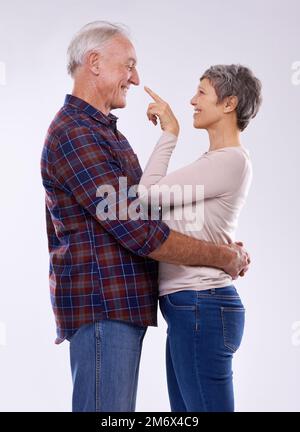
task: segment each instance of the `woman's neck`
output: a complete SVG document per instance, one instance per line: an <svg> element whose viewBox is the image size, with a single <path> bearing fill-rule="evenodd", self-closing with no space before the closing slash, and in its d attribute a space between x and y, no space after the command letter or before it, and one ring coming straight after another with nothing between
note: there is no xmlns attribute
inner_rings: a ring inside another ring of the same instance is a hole
<svg viewBox="0 0 300 432"><path fill-rule="evenodd" d="M208 131L210 144L209 151L217 150L222 148L229 147L241 147L240 138L240 131L236 128L223 126L213 128L206 130Z"/></svg>

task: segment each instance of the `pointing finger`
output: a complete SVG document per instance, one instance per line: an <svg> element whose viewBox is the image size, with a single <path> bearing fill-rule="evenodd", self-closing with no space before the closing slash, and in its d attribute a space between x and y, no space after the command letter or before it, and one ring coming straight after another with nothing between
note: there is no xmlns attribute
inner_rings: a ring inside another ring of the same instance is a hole
<svg viewBox="0 0 300 432"><path fill-rule="evenodd" d="M153 91L149 88L145 86L144 88L147 93L152 97L154 101L159 102L164 102L162 98L161 98Z"/></svg>

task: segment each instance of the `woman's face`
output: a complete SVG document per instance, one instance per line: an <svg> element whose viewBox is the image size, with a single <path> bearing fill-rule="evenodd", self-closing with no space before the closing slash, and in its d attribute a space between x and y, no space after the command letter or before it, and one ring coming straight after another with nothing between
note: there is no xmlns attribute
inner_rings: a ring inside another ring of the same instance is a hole
<svg viewBox="0 0 300 432"><path fill-rule="evenodd" d="M195 95L191 100L191 104L193 105L195 111L193 116L194 120L193 124L195 128L200 129L208 129L212 127L223 119L224 115L224 110L223 103L218 103L218 99L214 87L210 83L208 79L204 78L205 79L201 80Z"/></svg>

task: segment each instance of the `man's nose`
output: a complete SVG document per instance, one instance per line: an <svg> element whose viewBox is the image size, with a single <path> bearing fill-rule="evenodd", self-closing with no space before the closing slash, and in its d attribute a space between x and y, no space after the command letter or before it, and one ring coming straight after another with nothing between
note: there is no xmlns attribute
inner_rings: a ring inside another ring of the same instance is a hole
<svg viewBox="0 0 300 432"><path fill-rule="evenodd" d="M140 81L138 73L136 69L134 69L132 75L130 79L130 82L134 85L139 85L140 83Z"/></svg>

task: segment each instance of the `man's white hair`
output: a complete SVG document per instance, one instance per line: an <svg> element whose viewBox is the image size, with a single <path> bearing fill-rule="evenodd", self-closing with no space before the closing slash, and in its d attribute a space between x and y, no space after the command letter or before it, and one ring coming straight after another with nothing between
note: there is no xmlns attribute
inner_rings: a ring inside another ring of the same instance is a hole
<svg viewBox="0 0 300 432"><path fill-rule="evenodd" d="M88 52L101 50L108 40L117 35L121 35L129 39L129 31L124 25L112 23L105 21L96 21L87 24L76 33L71 41L67 51L67 69L69 74L73 76L75 70L78 66L83 64L84 58Z"/></svg>

